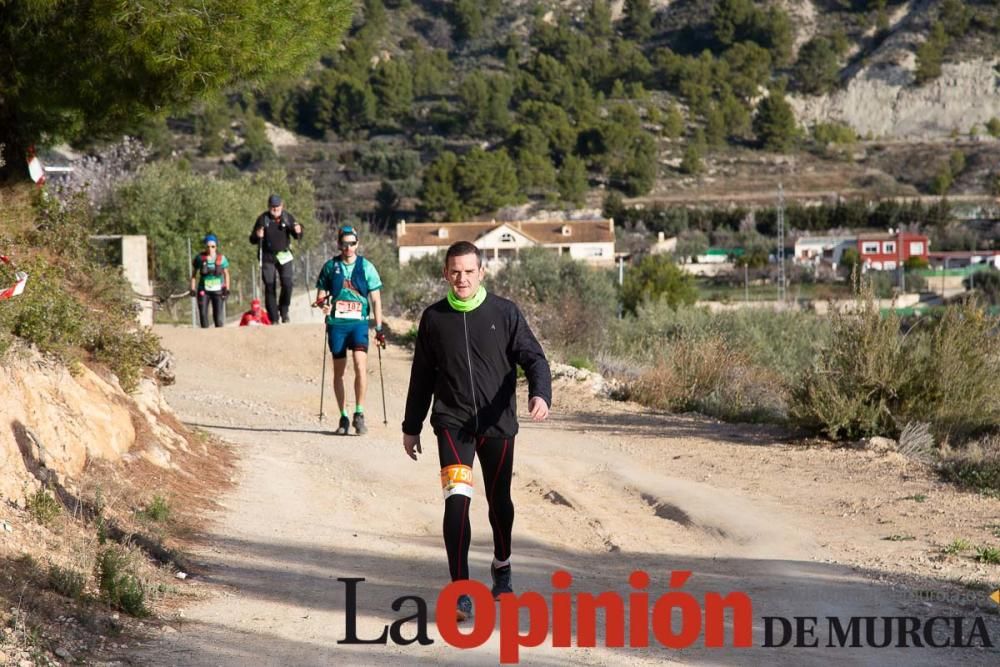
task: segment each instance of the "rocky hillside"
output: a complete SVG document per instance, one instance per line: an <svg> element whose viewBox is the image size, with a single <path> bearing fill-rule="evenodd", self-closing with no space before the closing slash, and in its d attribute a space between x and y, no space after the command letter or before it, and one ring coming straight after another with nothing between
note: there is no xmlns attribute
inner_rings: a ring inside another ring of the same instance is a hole
<svg viewBox="0 0 1000 667"><path fill-rule="evenodd" d="M186 151L201 170L260 170L279 164L314 181L320 211L332 219L352 214L387 226L399 218L457 218L492 214L510 205L561 209L599 206L610 189L633 199L714 201L720 189L730 202L775 189L780 180L795 198L990 195L998 186L995 169L939 177L938 160L914 159L932 142L944 161L956 150L994 155L1000 130L1000 96L996 73L1000 8L985 0L804 0L631 0L499 1L364 0L347 37L297 81L279 81L253 93L237 91L171 122L175 150ZM805 163L817 177L801 177L799 163Z"/></svg>
<svg viewBox="0 0 1000 667"><path fill-rule="evenodd" d="M173 469L174 452L188 452L189 446L182 429L171 428L172 413L161 397L156 380L144 378L132 394L124 393L115 377L80 364L71 370L61 363L44 357L27 346L8 352L0 365L0 424L6 425L0 432L0 497L18 502L41 488L69 485L69 491L88 465L101 461L111 463L138 457L166 470Z"/></svg>

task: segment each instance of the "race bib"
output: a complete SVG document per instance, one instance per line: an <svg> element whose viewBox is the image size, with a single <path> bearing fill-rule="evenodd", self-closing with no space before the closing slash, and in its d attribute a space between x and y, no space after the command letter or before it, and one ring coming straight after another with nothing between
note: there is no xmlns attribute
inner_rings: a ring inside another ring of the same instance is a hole
<svg viewBox="0 0 1000 667"><path fill-rule="evenodd" d="M338 300L335 304L334 315L338 319L362 320L362 309L363 305L361 302L345 300Z"/></svg>
<svg viewBox="0 0 1000 667"><path fill-rule="evenodd" d="M216 292L221 291L223 284L223 280L221 276L206 276L204 279L204 290L207 292Z"/></svg>
<svg viewBox="0 0 1000 667"><path fill-rule="evenodd" d="M447 466L441 469L441 481L443 494L446 499L453 495L464 495L471 498L473 491L473 472L471 467L464 465L459 464Z"/></svg>
<svg viewBox="0 0 1000 667"><path fill-rule="evenodd" d="M275 258L279 264L283 265L289 263L293 258L292 252L285 250L287 251L281 251L275 254Z"/></svg>

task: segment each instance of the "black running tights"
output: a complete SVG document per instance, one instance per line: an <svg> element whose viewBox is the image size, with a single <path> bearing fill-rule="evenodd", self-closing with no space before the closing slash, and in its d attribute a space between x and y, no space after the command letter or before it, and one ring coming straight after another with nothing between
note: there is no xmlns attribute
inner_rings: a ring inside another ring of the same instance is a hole
<svg viewBox="0 0 1000 667"><path fill-rule="evenodd" d="M446 467L458 465L467 466L470 474L475 459L478 454L483 475L493 535L494 555L499 561L507 560L511 553L511 539L514 516L514 509L510 491L511 486L514 438L493 438L473 435L453 429L438 429L436 433L438 444L438 452L444 480ZM471 527L469 519L469 509L471 501L471 475L466 490L468 495L459 490L446 497L443 527L444 538L452 581L469 578L468 556L471 539Z"/></svg>

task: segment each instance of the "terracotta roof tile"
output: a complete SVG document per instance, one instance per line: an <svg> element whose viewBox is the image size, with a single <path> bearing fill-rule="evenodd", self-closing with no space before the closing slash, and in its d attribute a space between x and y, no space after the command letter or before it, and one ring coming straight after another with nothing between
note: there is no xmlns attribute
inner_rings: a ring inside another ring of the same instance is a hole
<svg viewBox="0 0 1000 667"><path fill-rule="evenodd" d="M485 222L417 223L406 222L403 228L404 234L397 227L397 245L401 247L424 246L447 246L458 241L475 242L487 233L505 225L543 245L574 243L590 243L613 242L615 237L612 220L588 220L586 221L540 221ZM438 232L443 229L447 231L447 236L441 237ZM563 234L563 227L568 227L571 232L567 235Z"/></svg>

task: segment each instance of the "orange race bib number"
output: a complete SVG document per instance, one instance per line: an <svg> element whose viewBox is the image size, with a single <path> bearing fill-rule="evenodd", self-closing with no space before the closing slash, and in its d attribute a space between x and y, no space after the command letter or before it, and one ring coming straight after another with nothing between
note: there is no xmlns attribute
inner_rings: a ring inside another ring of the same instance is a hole
<svg viewBox="0 0 1000 667"><path fill-rule="evenodd" d="M335 304L335 318L340 319L362 320L362 308L363 304L361 302L345 300L338 300Z"/></svg>
<svg viewBox="0 0 1000 667"><path fill-rule="evenodd" d="M441 469L441 481L443 494L446 499L454 495L463 495L471 498L473 490L473 472L471 467L464 465L459 464L447 466Z"/></svg>

